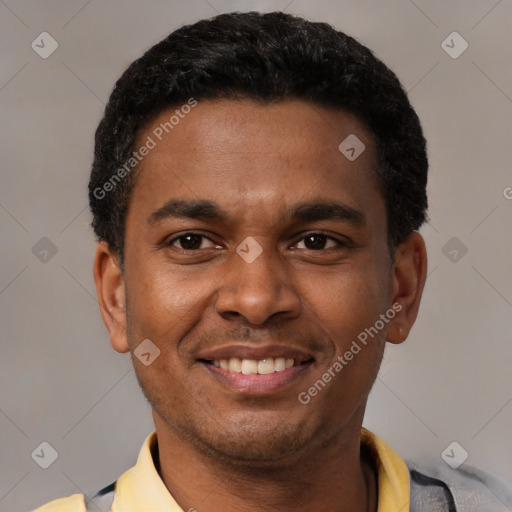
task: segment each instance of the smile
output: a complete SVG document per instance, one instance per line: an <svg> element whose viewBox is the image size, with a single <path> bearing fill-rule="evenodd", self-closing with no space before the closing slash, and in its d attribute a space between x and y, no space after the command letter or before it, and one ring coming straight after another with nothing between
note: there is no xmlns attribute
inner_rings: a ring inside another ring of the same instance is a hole
<svg viewBox="0 0 512 512"><path fill-rule="evenodd" d="M241 373L245 375L254 375L252 374L267 375L276 372L281 372L285 370L304 363L291 358L278 357L276 358L270 357L258 360L254 359L241 359L237 357L232 357L228 359L213 360L211 363L216 367L234 373Z"/></svg>
<svg viewBox="0 0 512 512"><path fill-rule="evenodd" d="M314 354L305 352L302 348L273 344L231 344L203 350L196 355L196 361L206 370L208 375L224 386L237 393L256 396L274 394L282 391L297 382L298 379L306 378L307 371L312 369L315 359Z"/></svg>

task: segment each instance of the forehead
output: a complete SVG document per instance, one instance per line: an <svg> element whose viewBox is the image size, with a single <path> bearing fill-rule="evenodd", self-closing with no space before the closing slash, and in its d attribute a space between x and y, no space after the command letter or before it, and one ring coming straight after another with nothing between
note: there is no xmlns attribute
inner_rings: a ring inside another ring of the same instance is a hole
<svg viewBox="0 0 512 512"><path fill-rule="evenodd" d="M136 147L146 144L153 147L137 166L138 177L132 199L142 209L153 209L161 206L173 197L196 199L212 198L227 209L238 210L237 215L251 207L276 211L289 209L295 201L321 196L327 199L340 200L352 207L363 206L372 198L382 202L376 181L373 140L357 117L342 111L336 111L298 100L267 104L246 100L198 101L193 108L174 107L161 113L140 132ZM362 150L356 159L351 158Z"/></svg>

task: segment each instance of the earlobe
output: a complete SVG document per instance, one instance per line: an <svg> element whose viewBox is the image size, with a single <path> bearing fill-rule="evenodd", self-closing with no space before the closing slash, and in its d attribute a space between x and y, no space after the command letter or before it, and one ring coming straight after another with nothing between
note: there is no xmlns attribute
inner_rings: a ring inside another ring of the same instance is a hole
<svg viewBox="0 0 512 512"><path fill-rule="evenodd" d="M126 297L125 292L124 277L118 261L118 257L111 251L106 242L99 242L97 246L94 261L94 277L100 311L101 315L109 333L112 347L117 351L123 353L129 351L129 347L126 334Z"/></svg>
<svg viewBox="0 0 512 512"><path fill-rule="evenodd" d="M386 337L389 342L399 344L406 340L417 317L426 278L427 266L427 257L424 239L419 233L414 232L402 243L398 247L395 252L395 260L392 271L391 304L397 313L388 326Z"/></svg>

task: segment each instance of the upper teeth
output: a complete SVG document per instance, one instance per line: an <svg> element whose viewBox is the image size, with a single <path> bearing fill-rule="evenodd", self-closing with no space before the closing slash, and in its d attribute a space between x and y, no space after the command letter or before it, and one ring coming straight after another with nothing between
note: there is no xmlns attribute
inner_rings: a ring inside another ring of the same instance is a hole
<svg viewBox="0 0 512 512"><path fill-rule="evenodd" d="M281 357L277 358L266 358L261 360L243 359L233 357L229 359L213 360L214 367L215 366L231 372L247 374L270 374L274 372L282 371L295 365L295 360L291 358L286 359Z"/></svg>

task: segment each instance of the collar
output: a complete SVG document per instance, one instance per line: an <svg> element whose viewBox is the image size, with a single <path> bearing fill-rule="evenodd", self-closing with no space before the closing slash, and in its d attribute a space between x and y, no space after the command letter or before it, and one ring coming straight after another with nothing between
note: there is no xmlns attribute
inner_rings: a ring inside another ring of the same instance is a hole
<svg viewBox="0 0 512 512"><path fill-rule="evenodd" d="M410 489L409 470L405 463L385 442L372 432L363 427L361 430L361 442L368 447L373 457L378 473L378 503L377 512L409 512L410 494Z"/></svg>
<svg viewBox="0 0 512 512"><path fill-rule="evenodd" d="M136 465L124 473L119 479L116 486L115 498L112 511L117 512L184 512L171 495L156 470L152 456L152 450L156 449L157 437L155 431L146 438L141 449ZM409 512L410 491L409 472L405 462L382 440L370 431L362 427L361 432L361 442L368 447L374 459L378 474L378 507L377 512Z"/></svg>

